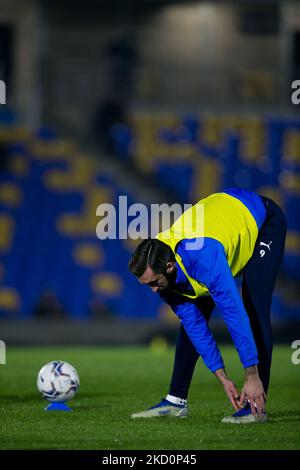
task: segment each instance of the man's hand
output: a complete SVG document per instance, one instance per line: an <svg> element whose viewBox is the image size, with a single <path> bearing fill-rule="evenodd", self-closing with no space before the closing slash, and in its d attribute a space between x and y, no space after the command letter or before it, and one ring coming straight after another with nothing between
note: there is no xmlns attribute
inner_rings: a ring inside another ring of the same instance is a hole
<svg viewBox="0 0 300 470"><path fill-rule="evenodd" d="M215 373L216 376L220 382L223 386L225 392L232 404L232 405L237 412L239 409L238 403L239 395L236 388L235 384L228 378L224 369L218 369Z"/></svg>
<svg viewBox="0 0 300 470"><path fill-rule="evenodd" d="M258 374L257 366L253 366L246 369L246 378L244 386L242 390L240 398L238 402L238 406L243 406L244 402L248 399L251 407L251 411L254 416L259 415L265 410L265 405L266 395L261 381Z"/></svg>

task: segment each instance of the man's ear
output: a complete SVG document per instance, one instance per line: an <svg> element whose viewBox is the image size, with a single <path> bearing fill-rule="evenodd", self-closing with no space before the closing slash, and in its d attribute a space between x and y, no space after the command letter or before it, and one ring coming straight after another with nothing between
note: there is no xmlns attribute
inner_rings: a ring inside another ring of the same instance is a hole
<svg viewBox="0 0 300 470"><path fill-rule="evenodd" d="M166 273L169 274L173 272L175 268L175 263L174 263L170 261L170 262L167 263L166 268Z"/></svg>

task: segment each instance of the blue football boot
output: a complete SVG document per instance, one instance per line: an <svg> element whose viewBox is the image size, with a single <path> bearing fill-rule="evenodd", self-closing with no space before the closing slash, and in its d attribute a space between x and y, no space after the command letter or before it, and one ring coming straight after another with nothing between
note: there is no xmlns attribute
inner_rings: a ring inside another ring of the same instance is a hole
<svg viewBox="0 0 300 470"><path fill-rule="evenodd" d="M222 423L240 424L259 423L263 423L267 421L267 413L263 412L261 415L256 417L252 414L250 405L248 402L244 407L232 415L230 416L225 417L222 419Z"/></svg>

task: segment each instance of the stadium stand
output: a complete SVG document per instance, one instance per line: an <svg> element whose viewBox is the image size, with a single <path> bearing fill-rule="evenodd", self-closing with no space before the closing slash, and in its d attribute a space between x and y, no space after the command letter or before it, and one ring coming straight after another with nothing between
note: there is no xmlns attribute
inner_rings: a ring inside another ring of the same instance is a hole
<svg viewBox="0 0 300 470"><path fill-rule="evenodd" d="M141 174L151 178L159 187L164 186L181 203L194 202L211 193L233 186L245 187L272 198L285 210L288 224L286 251L282 268L282 276L285 280L293 282L300 279L300 172L300 118L281 118L269 116L263 118L255 115L180 115L147 113L134 113L131 126L114 126L111 130L111 136L115 143L115 152L119 159L126 159L135 165ZM283 311L296 320L300 315L299 296L293 301L289 291L284 301L281 295L275 295L273 313L280 319L284 318Z"/></svg>
<svg viewBox="0 0 300 470"><path fill-rule="evenodd" d="M42 128L34 135L20 126L14 113L6 109L0 114L0 143L3 162L0 173L0 317L5 318L69 317L74 318L171 318L170 312L151 291L140 286L126 269L134 242L129 240L99 240L96 236L97 217L95 208L102 203L117 203L119 195L127 194L129 203L136 202L128 189L121 186L119 180L108 174L98 161L80 151L75 143L60 137L52 129ZM182 203L192 202L212 192L236 185L248 187L273 198L285 209L288 221L288 231L286 252L282 269L282 279L288 283L300 278L300 188L299 177L300 147L300 121L295 119L259 118L255 116L185 116L181 118L171 115L137 114L132 118L132 126L116 125L110 130L118 157L134 167L142 177L150 177L158 187L163 187ZM281 287L273 298L273 316L279 321L300 320L299 295Z"/></svg>
<svg viewBox="0 0 300 470"><path fill-rule="evenodd" d="M102 203L116 202L119 194L127 194L130 202L130 194L100 168L96 160L79 152L74 143L61 139L51 129L42 128L34 136L18 125L17 120L12 113L5 110L0 117L0 141L8 160L7 166L0 173L0 273L1 277L0 298L0 316L17 318L38 317L49 315L54 317L66 315L76 318L89 318L113 316L146 318L155 316L159 305L157 298L137 284L135 279L129 274L127 268L132 246L127 240L99 240L96 236L96 226L99 219L96 215L96 207ZM141 308L139 299L142 295L144 300Z"/></svg>

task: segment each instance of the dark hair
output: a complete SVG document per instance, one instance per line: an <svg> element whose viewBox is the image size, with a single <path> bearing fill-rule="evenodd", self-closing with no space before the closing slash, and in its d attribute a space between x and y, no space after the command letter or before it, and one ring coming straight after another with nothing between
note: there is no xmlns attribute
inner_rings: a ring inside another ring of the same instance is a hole
<svg viewBox="0 0 300 470"><path fill-rule="evenodd" d="M142 276L145 271L148 266L157 274L164 274L166 270L166 266L168 262L175 260L175 257L170 247L166 244L157 239L148 239L142 241L137 247L133 253L128 265L129 271L133 274L138 277Z"/></svg>

